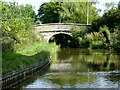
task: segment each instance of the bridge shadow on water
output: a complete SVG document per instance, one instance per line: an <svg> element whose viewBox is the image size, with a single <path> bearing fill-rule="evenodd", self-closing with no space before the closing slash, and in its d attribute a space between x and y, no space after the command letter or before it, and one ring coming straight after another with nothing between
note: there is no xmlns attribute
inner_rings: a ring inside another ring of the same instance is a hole
<svg viewBox="0 0 120 90"><path fill-rule="evenodd" d="M61 48L72 47L73 46L72 43L73 39L70 35L66 34L65 34L59 33L61 34L56 34L51 37L49 41L49 43L55 42L56 44L61 46Z"/></svg>

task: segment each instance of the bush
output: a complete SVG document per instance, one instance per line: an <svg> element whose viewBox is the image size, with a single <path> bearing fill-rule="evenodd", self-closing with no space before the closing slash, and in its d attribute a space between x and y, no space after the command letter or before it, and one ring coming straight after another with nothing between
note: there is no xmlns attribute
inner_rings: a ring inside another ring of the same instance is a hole
<svg viewBox="0 0 120 90"><path fill-rule="evenodd" d="M103 33L106 38L106 43L110 44L110 39L111 37L110 32L107 26L104 25L103 27L100 27L100 33Z"/></svg>
<svg viewBox="0 0 120 90"><path fill-rule="evenodd" d="M70 32L72 33L73 38L83 37L85 35L87 28L85 27L78 28L76 27L75 26L74 24Z"/></svg>
<svg viewBox="0 0 120 90"><path fill-rule="evenodd" d="M78 43L78 47L82 48L86 48L89 47L89 42L87 42L84 38L80 37L77 38L78 42L77 45Z"/></svg>
<svg viewBox="0 0 120 90"><path fill-rule="evenodd" d="M101 41L92 41L90 45L92 48L102 48L103 46L103 42Z"/></svg>
<svg viewBox="0 0 120 90"><path fill-rule="evenodd" d="M3 48L2 46L3 52L14 52L20 48L25 47L23 46L31 45L36 39L34 34L30 31L33 29L32 26L33 25L35 24L33 23L35 18L35 11L33 10L31 5L25 5L27 6L19 5L15 2L11 3L11 1L9 4L5 2L3 2L1 3L2 7L2 42Z"/></svg>
<svg viewBox="0 0 120 90"><path fill-rule="evenodd" d="M105 25L102 29L102 27L100 28L100 32L91 32L90 34L91 29L89 32L89 29L88 31L86 27L78 28L75 27L75 24L71 30L72 35L74 39L73 43L76 44L74 46L78 47L82 48L80 47L85 48L89 48L87 47L94 48L101 48L105 47L105 49L107 44L106 43L107 38L111 39L110 38L110 34L107 27ZM104 33L105 31L108 36L105 37Z"/></svg>
<svg viewBox="0 0 120 90"><path fill-rule="evenodd" d="M95 31L99 32L99 28L104 26L105 24L109 29L109 30L111 33L114 32L115 25L116 26L120 24L119 20L120 22L120 9L116 8L114 9L112 9L105 13L104 14L102 17L100 17L92 22L92 27L93 31Z"/></svg>
<svg viewBox="0 0 120 90"><path fill-rule="evenodd" d="M120 52L120 32L119 28L115 28L117 29L114 29L114 31L111 35L111 44L112 48Z"/></svg>
<svg viewBox="0 0 120 90"><path fill-rule="evenodd" d="M84 36L87 31L86 27L83 27L79 28L75 27L75 23L73 26L73 28L72 26L70 33L71 31L73 39L72 46L73 47L82 47L84 43L84 41L82 41L83 36Z"/></svg>
<svg viewBox="0 0 120 90"><path fill-rule="evenodd" d="M92 32L92 33L84 35L84 39L83 39L87 44L88 47L93 48L102 48L104 45L106 41L106 39L103 34L96 32ZM88 46L88 44L89 44L89 45Z"/></svg>

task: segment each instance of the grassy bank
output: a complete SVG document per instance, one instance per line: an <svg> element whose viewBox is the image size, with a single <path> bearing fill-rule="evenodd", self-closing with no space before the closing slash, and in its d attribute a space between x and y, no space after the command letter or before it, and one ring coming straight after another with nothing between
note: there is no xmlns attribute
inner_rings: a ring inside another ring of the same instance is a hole
<svg viewBox="0 0 120 90"><path fill-rule="evenodd" d="M2 66L2 73L4 74L11 71L21 68L23 68L27 66L35 63L39 61L45 60L49 55L53 55L52 53L56 52L58 50L58 46L53 43L51 44L43 43L45 42L39 43L38 42L33 45L21 51L17 51L16 53L3 53L2 58L3 59L2 62L3 63ZM39 53L36 53L37 52Z"/></svg>

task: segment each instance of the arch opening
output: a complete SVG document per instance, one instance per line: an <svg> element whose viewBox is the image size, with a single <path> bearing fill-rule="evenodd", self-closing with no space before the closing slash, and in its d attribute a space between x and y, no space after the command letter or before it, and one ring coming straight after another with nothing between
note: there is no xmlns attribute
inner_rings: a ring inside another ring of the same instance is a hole
<svg viewBox="0 0 120 90"><path fill-rule="evenodd" d="M49 40L49 43L55 42L56 44L61 46L61 48L68 47L72 47L72 40L73 40L71 36L67 34L60 33L58 34L53 35Z"/></svg>

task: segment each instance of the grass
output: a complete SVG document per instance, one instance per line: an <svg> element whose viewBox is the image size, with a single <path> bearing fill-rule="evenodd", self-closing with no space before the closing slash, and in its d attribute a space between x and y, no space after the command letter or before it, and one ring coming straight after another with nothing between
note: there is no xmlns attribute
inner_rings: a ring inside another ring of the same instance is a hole
<svg viewBox="0 0 120 90"><path fill-rule="evenodd" d="M24 56L35 53L36 52L40 52L38 51L45 50L50 51L52 48L56 46L54 43L50 44L48 44L44 42L38 42L34 44L33 45L28 47L25 49L21 51L18 51L14 53L2 53L2 62L9 61L7 60L11 60L22 57L23 56Z"/></svg>
<svg viewBox="0 0 120 90"><path fill-rule="evenodd" d="M16 53L3 53L2 56L2 63L3 61L2 68L2 73L4 74L11 71L21 68L23 68L30 65L35 63L39 61L45 60L50 54L51 56L54 51L55 53L58 48L59 47L55 44L54 43L50 44L44 43L45 42L39 43L38 42L33 45L21 51L17 51ZM25 56L27 55L35 53L36 52L37 52L39 53L29 56ZM39 52L40 50L42 52ZM26 57L21 57L24 56Z"/></svg>
<svg viewBox="0 0 120 90"><path fill-rule="evenodd" d="M24 55L17 53L2 53L2 62L4 62L10 60L15 59Z"/></svg>
<svg viewBox="0 0 120 90"><path fill-rule="evenodd" d="M14 70L21 68L23 68L32 64L36 63L36 62L45 60L50 54L50 53L46 51L42 51L42 52L36 54L32 56L24 57L19 58L15 60L3 63L2 68L2 70L3 74L11 71Z"/></svg>

